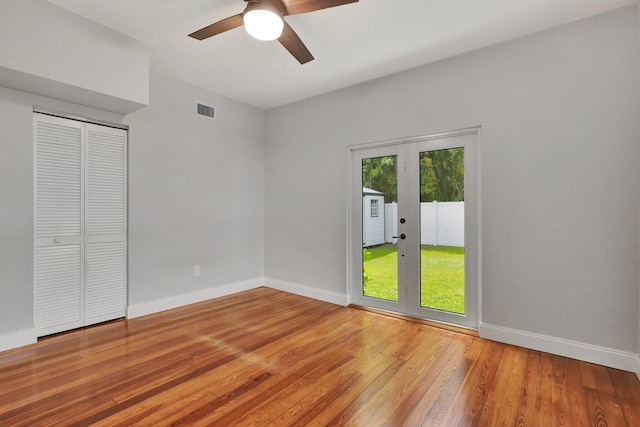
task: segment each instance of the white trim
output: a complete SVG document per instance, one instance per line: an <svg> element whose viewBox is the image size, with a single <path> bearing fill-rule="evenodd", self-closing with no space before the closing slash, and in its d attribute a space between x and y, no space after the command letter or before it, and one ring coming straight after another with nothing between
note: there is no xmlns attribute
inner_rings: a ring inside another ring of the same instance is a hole
<svg viewBox="0 0 640 427"><path fill-rule="evenodd" d="M67 113L52 109L37 106L33 106L33 112L36 113L52 116L81 122L94 124L124 130L128 132L129 129L129 125L101 120Z"/></svg>
<svg viewBox="0 0 640 427"><path fill-rule="evenodd" d="M639 379L640 379L640 354L636 356L636 373Z"/></svg>
<svg viewBox="0 0 640 427"><path fill-rule="evenodd" d="M476 227L475 231L476 235L476 278L476 330L482 323L482 306L483 284L482 280L483 274L482 268L483 264L482 260L483 254L482 248L483 244L482 229L483 229L482 214L483 210L482 203L482 152L481 148L482 134L482 129L479 125L477 128L476 147L475 156L476 154L476 190Z"/></svg>
<svg viewBox="0 0 640 427"><path fill-rule="evenodd" d="M307 286L279 280L275 279L265 278L265 286L278 290L295 294L343 306L348 306L348 301L346 294L319 289Z"/></svg>
<svg viewBox="0 0 640 427"><path fill-rule="evenodd" d="M149 301L137 304L127 306L127 318L131 319L163 311L203 301L210 299L228 295L264 286L264 281L262 277L256 279L233 283L221 286L217 286L202 290L173 296L156 300Z"/></svg>
<svg viewBox="0 0 640 427"><path fill-rule="evenodd" d="M347 305L353 302L351 296L353 291L352 287L354 286L352 278L355 273L353 271L357 262L356 258L353 253L354 249L353 224L353 205L354 193L353 189L355 184L353 168L353 159L355 155L354 150L350 149L345 153L347 154L346 159L347 160L346 169L348 172L348 179L345 180L346 184L346 231L345 235L346 259L347 264L345 269L346 277L346 301Z"/></svg>
<svg viewBox="0 0 640 427"><path fill-rule="evenodd" d="M640 362L638 355L631 353L575 341L498 326L487 324L481 324L479 328L480 337L482 338L519 346L606 366L631 372L640 372Z"/></svg>
<svg viewBox="0 0 640 427"><path fill-rule="evenodd" d="M37 332L35 328L27 328L0 335L0 352L36 343L37 341Z"/></svg>
<svg viewBox="0 0 640 427"><path fill-rule="evenodd" d="M347 145L347 148L351 151L366 150L372 148L391 146L409 143L425 141L436 139L447 138L467 135L472 134L477 134L481 126L478 125L462 129L442 132L426 134L404 137L393 139L368 142Z"/></svg>

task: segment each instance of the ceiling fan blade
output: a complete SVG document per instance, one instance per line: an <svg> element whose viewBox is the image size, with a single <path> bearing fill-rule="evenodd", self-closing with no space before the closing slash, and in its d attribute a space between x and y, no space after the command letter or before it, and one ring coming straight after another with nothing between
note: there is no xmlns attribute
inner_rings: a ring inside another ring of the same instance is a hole
<svg viewBox="0 0 640 427"><path fill-rule="evenodd" d="M284 26L282 34L278 40L299 62L300 64L304 64L314 59L314 58L297 34L288 23L284 22Z"/></svg>
<svg viewBox="0 0 640 427"><path fill-rule="evenodd" d="M243 25L243 14L238 14L222 20L189 34L190 37L200 40L202 40Z"/></svg>
<svg viewBox="0 0 640 427"><path fill-rule="evenodd" d="M306 13L314 11L343 5L360 1L358 0L281 0L287 10L286 15L290 15Z"/></svg>

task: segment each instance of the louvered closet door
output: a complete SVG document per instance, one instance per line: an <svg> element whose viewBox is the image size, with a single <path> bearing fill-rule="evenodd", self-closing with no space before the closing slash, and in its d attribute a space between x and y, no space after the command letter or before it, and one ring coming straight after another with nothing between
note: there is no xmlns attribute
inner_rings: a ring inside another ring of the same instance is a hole
<svg viewBox="0 0 640 427"><path fill-rule="evenodd" d="M86 325L125 316L126 290L126 166L127 139L126 131L102 126L86 124L87 153L86 232Z"/></svg>
<svg viewBox="0 0 640 427"><path fill-rule="evenodd" d="M46 335L125 316L126 298L126 242L127 134L125 130L90 124L35 113L36 177L36 226L34 290L34 323L39 336Z"/></svg>
<svg viewBox="0 0 640 427"><path fill-rule="evenodd" d="M35 144L36 153L35 160L36 173L35 180L36 199L35 204L34 311L34 322L39 335L44 335L83 326L83 223L82 219L84 199L83 175L82 160L84 156L82 123L38 114L34 124Z"/></svg>

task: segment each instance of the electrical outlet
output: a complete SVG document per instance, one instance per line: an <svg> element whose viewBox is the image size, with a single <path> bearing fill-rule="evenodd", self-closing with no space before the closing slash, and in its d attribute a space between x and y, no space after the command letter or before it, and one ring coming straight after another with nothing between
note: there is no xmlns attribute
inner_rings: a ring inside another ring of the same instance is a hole
<svg viewBox="0 0 640 427"><path fill-rule="evenodd" d="M194 276L200 276L201 270L199 265L195 265L197 266L194 266Z"/></svg>

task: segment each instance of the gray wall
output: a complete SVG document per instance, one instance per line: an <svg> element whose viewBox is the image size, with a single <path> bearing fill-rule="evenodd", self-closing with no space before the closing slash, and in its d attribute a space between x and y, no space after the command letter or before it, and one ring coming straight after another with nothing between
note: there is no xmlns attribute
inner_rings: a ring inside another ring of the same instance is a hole
<svg viewBox="0 0 640 427"><path fill-rule="evenodd" d="M247 280L263 277L264 229L264 141L265 115L263 111L203 90L166 76L151 72L150 106L127 116L124 122L130 125L129 170L130 187L129 200L129 304L135 304ZM217 118L213 120L195 116L195 101L216 107ZM201 265L201 276L193 277L194 265Z"/></svg>
<svg viewBox="0 0 640 427"><path fill-rule="evenodd" d="M0 336L33 328L33 121L32 109L35 105L82 116L130 125L129 156L129 292L131 305L263 276L263 161L264 112L157 73L151 72L150 106L127 117L0 87L0 128L2 132L0 163ZM196 100L215 106L219 115L215 121L194 116ZM196 278L192 275L195 263L201 265L202 275Z"/></svg>
<svg viewBox="0 0 640 427"><path fill-rule="evenodd" d="M20 93L8 89L0 88L0 122L3 135L0 159L0 333L33 327L33 281L33 266L32 262L33 244L33 155L32 108Z"/></svg>
<svg viewBox="0 0 640 427"><path fill-rule="evenodd" d="M347 145L480 126L482 237L482 319L485 323L636 353L638 349L639 170L640 148L638 141L640 130L638 7L631 7L269 111L267 117L265 232L265 276L269 278L333 292L346 293L346 207L348 174Z"/></svg>

